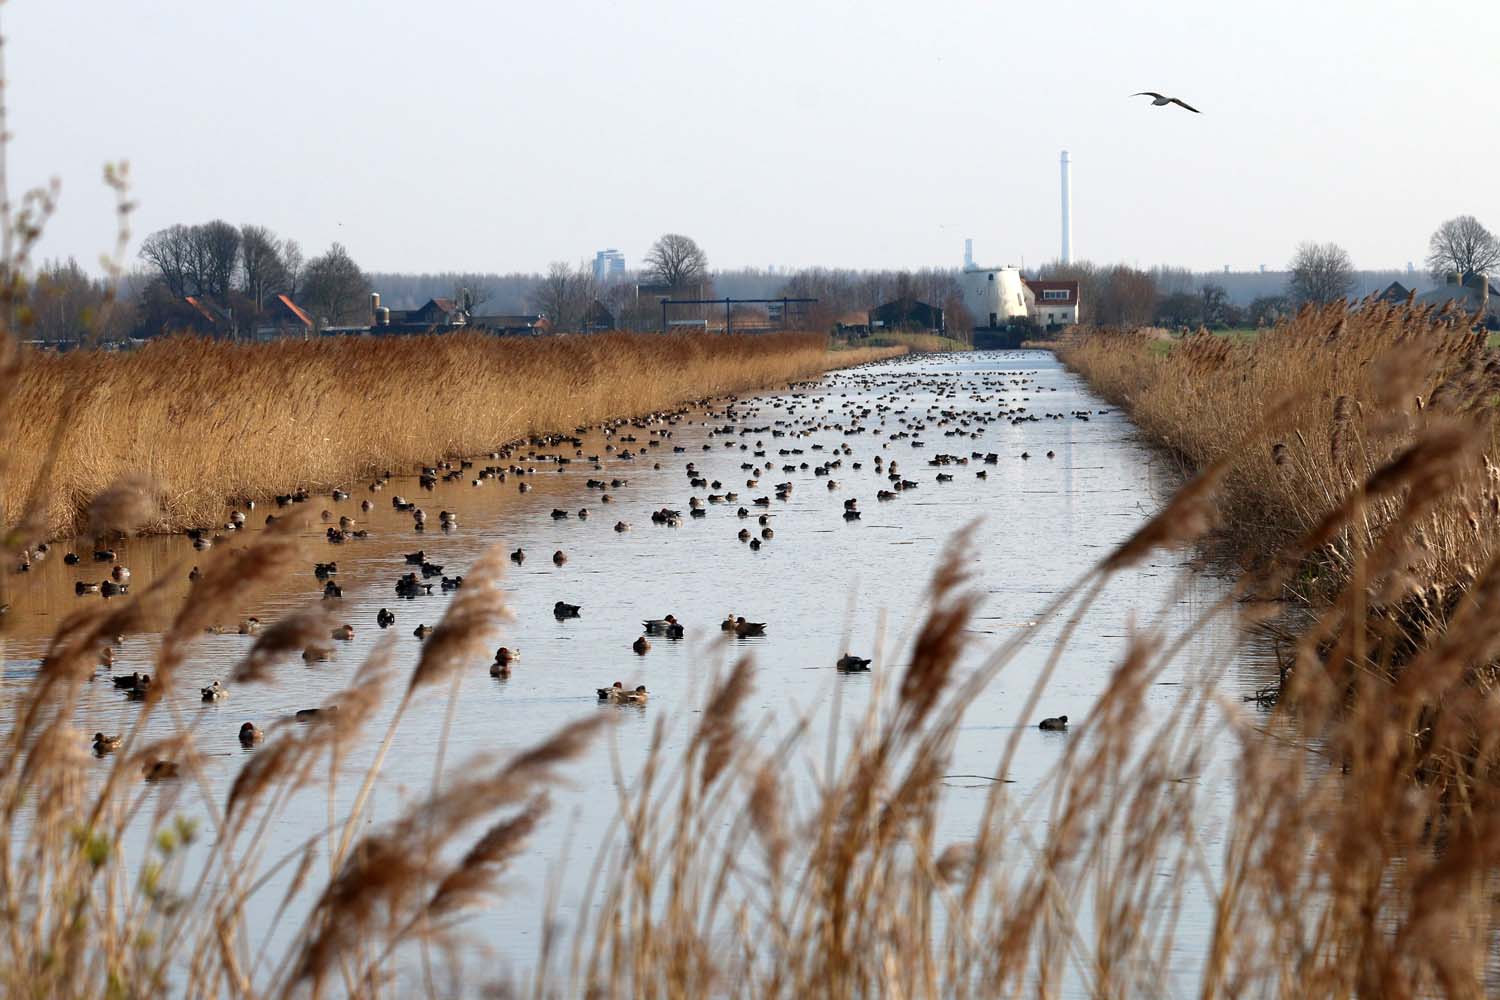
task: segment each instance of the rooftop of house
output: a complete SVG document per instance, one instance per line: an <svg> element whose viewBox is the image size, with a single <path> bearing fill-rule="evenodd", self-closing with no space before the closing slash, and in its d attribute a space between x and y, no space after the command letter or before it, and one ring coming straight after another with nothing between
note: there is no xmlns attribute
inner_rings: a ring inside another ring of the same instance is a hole
<svg viewBox="0 0 1500 1000"><path fill-rule="evenodd" d="M1076 280L1040 279L1023 279L1024 284L1034 295L1038 303L1045 302L1050 305L1061 306L1079 305L1080 283ZM1043 294L1048 291L1067 293L1065 298L1048 298Z"/></svg>
<svg viewBox="0 0 1500 1000"><path fill-rule="evenodd" d="M1485 275L1475 274L1460 282L1455 275L1450 277L1448 282L1430 291L1417 296L1414 301L1418 305L1440 305L1452 301L1465 308L1476 310L1480 309L1482 297L1487 312L1500 311L1500 291L1493 286Z"/></svg>
<svg viewBox="0 0 1500 1000"><path fill-rule="evenodd" d="M278 294L275 299L307 327L311 328L314 324L310 316L300 307L294 303L288 295L284 294Z"/></svg>

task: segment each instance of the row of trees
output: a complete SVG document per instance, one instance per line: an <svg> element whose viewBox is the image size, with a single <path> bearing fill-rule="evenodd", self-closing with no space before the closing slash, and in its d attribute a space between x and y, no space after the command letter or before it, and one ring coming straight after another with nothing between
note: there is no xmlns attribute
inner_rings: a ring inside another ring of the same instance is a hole
<svg viewBox="0 0 1500 1000"><path fill-rule="evenodd" d="M214 221L196 225L175 225L148 235L139 252L145 270L129 278L119 295L71 261L45 263L33 277L22 319L34 338L49 340L150 335L191 325L196 315L182 300L191 294L214 302L240 329L249 330L275 294L288 294L322 323L363 323L372 286L418 305L429 296L467 290L476 308L498 299L506 311L525 307L545 315L557 330L588 328L597 302L625 329L655 329L661 324L660 296L713 298L715 284L706 253L693 238L671 232L660 237L645 254L643 269L621 281L599 283L588 265L553 264L545 275L380 275L374 286L341 244L308 261L295 240L280 238L265 226ZM1335 243L1303 243L1294 252L1285 294L1262 294L1243 309L1231 302L1225 288L1179 268L1049 264L1038 276L1080 281L1083 322L1105 325L1145 324L1231 326L1271 324L1303 303L1325 303L1348 297L1356 291L1356 275L1349 253ZM819 301L798 318L812 329L858 320L874 305L900 298L919 299L944 308L950 330L972 326L963 302L957 269L861 271L811 267L786 277L751 271L727 272L716 277L730 296L815 298ZM1500 240L1470 214L1445 221L1431 236L1426 263L1436 281L1454 273L1464 278L1500 269ZM638 283L652 287L648 294L637 294ZM753 314L742 310L735 320L748 321Z"/></svg>
<svg viewBox="0 0 1500 1000"><path fill-rule="evenodd" d="M1430 237L1426 264L1434 281L1442 282L1453 276L1464 282L1477 275L1486 275L1500 267L1500 240L1473 215L1460 215L1441 224ZM1322 304L1348 297L1354 290L1354 267L1348 252L1335 243L1303 243L1298 248L1290 266L1289 296L1296 303L1308 302Z"/></svg>
<svg viewBox="0 0 1500 1000"><path fill-rule="evenodd" d="M1232 304L1224 287L1210 282L1198 286L1189 273L1160 267L1145 271L1125 266L1101 267L1085 262L1043 268L1045 276L1080 281L1083 322L1102 325L1140 325L1152 322L1169 326L1236 327L1270 325L1304 304L1327 304L1348 298L1357 291L1356 272L1349 252L1334 242L1304 242L1297 247L1288 266L1289 276L1284 294L1258 296L1245 309ZM1470 214L1445 221L1431 236L1426 262L1433 279L1440 281L1453 274L1465 279L1500 268L1500 240Z"/></svg>
<svg viewBox="0 0 1500 1000"><path fill-rule="evenodd" d="M249 329L273 297L283 293L308 308L316 318L335 324L359 321L367 312L368 281L345 248L336 242L327 252L307 261L296 239L282 239L265 226L249 224L236 227L222 219L194 225L177 224L152 233L143 241L139 255L147 270L149 287L141 293L141 324L149 333L182 322L184 297L203 297L234 317L234 325Z"/></svg>

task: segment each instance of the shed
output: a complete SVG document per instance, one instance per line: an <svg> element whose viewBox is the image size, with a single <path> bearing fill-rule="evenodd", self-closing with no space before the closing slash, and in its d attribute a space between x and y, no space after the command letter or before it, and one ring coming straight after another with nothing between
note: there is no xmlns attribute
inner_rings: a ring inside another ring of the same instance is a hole
<svg viewBox="0 0 1500 1000"><path fill-rule="evenodd" d="M868 324L871 329L879 328L923 332L942 332L944 328L944 310L909 296L903 296L882 305L868 312Z"/></svg>

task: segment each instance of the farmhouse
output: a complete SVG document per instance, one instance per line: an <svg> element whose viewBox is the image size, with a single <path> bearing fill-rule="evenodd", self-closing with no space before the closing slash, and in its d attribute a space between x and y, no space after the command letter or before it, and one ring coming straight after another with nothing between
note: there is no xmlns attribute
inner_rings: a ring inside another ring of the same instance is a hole
<svg viewBox="0 0 1500 1000"><path fill-rule="evenodd" d="M1079 323L1080 283L1074 280L1023 279L1027 313L1032 321L1046 330L1054 330Z"/></svg>
<svg viewBox="0 0 1500 1000"><path fill-rule="evenodd" d="M1500 318L1500 295L1491 289L1488 277L1482 274L1475 274L1461 280L1457 272L1447 276L1446 283L1436 289L1417 296L1414 301L1417 306L1433 306L1440 308L1451 301L1453 310L1472 315L1479 312L1481 321L1492 322Z"/></svg>

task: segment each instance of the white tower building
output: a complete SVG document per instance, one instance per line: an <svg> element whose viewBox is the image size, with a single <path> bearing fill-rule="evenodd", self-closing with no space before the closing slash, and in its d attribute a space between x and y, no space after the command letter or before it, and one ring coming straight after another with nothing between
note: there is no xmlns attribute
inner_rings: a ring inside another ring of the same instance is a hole
<svg viewBox="0 0 1500 1000"><path fill-rule="evenodd" d="M967 268L960 275L964 303L974 318L976 326L982 328L997 328L1007 326L1011 321L1027 316L1024 288L1020 270L1012 266L993 268Z"/></svg>

